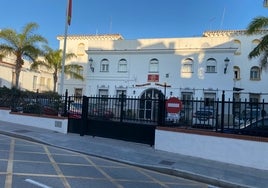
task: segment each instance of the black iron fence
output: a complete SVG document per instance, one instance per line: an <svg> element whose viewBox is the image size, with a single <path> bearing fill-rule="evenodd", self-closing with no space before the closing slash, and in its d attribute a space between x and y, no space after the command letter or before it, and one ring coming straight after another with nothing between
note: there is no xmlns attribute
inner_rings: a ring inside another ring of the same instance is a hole
<svg viewBox="0 0 268 188"><path fill-rule="evenodd" d="M133 123L143 125L166 126L200 129L211 131L264 136L268 136L268 119L267 115L268 109L268 105L265 101L255 102L245 100L236 101L229 99L225 99L224 91L220 99L203 99L181 100L182 105L177 113L169 112L166 107L167 99L161 98L156 99L150 98L141 98L127 97L123 95L115 97L101 96L80 97L74 96L68 96L67 90L64 96L51 96L35 93L28 95L23 95L16 93L6 96L0 95L0 106L10 107L13 112L29 113L33 114L59 116L67 116L74 119L79 119L83 118L95 120L102 120L123 123Z"/></svg>

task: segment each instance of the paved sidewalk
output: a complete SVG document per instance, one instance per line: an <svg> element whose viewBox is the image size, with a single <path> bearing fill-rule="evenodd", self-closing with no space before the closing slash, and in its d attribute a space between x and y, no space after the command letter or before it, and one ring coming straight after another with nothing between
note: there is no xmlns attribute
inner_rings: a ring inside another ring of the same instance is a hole
<svg viewBox="0 0 268 188"><path fill-rule="evenodd" d="M268 171L244 167L223 163L192 157L166 152L156 150L148 145L98 137L86 136L81 137L79 134L64 134L49 130L0 121L0 134L3 134L23 138L48 144L54 146L91 155L113 160L139 166L150 169L156 170L165 173L171 174L185 178L199 181L216 186L223 187L256 187L263 188L268 187Z"/></svg>

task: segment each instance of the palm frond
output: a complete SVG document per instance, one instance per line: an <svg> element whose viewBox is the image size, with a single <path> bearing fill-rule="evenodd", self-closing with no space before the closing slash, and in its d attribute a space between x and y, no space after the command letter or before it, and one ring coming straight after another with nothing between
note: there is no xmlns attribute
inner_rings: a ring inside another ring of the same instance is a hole
<svg viewBox="0 0 268 188"><path fill-rule="evenodd" d="M252 20L248 26L247 29L246 33L250 35L255 33L258 32L259 32L259 30L266 28L268 25L268 17L260 16L261 17L257 17Z"/></svg>

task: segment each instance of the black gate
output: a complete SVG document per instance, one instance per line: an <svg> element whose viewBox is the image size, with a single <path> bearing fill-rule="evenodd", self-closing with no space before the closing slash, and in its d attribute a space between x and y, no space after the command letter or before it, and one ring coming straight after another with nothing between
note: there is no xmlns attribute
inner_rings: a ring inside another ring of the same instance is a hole
<svg viewBox="0 0 268 188"><path fill-rule="evenodd" d="M146 97L140 98L126 98L123 94L119 97L87 97L85 96L80 99L81 103L81 109L76 109L71 107L80 105L72 105L72 100L70 102L68 127L68 132L77 133L81 135L88 135L104 137L124 140L153 145L155 138L155 127L164 121L160 118L163 117L164 102L164 98L154 98L154 99ZM149 104L154 107L149 109L150 115L144 116L140 114L146 114L144 107L144 104Z"/></svg>

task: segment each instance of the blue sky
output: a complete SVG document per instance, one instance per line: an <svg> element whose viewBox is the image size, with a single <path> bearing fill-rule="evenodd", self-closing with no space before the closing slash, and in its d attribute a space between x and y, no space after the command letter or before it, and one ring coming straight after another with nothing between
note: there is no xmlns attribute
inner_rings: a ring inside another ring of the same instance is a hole
<svg viewBox="0 0 268 188"><path fill-rule="evenodd" d="M245 29L251 20L257 16L268 16L268 8L263 8L263 0L73 0L72 21L68 29L68 34L98 34L119 33L126 39L151 38L186 37L201 36L204 31L211 30L232 30ZM0 28L11 28L20 32L22 27L29 22L35 22L39 24L39 28L37 32L47 38L51 47L57 49L59 45L56 36L64 34L67 0L1 0L0 23Z"/></svg>

